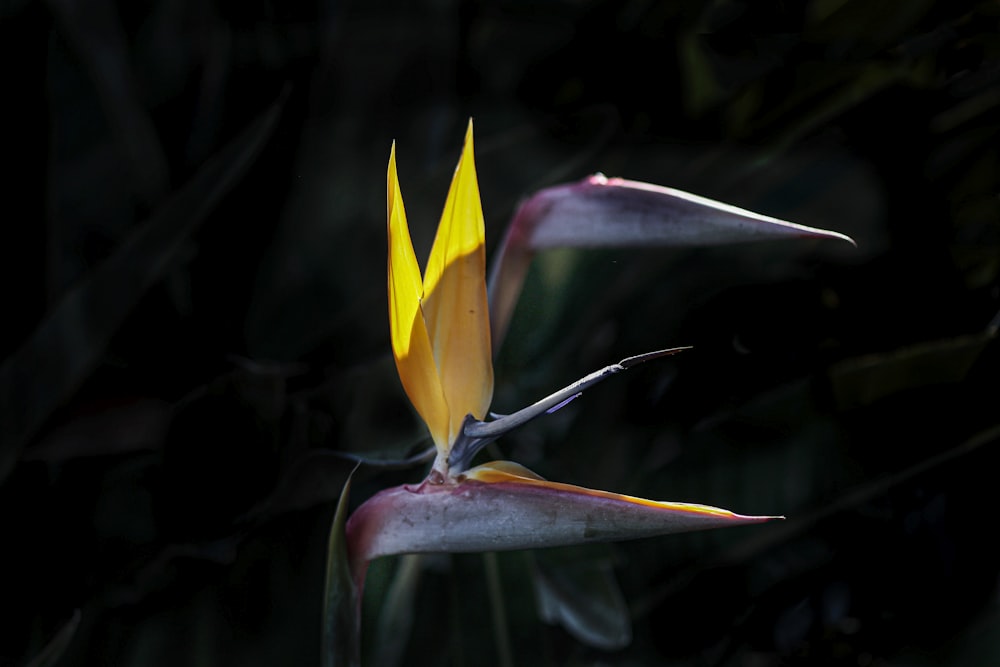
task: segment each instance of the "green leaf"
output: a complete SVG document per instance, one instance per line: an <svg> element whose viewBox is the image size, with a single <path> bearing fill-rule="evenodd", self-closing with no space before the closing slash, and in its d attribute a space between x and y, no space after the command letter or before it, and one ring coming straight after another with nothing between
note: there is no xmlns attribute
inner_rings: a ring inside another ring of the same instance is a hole
<svg viewBox="0 0 1000 667"><path fill-rule="evenodd" d="M614 575L610 559L576 563L554 567L537 556L533 558L532 570L539 615L544 622L561 626L578 640L589 646L604 650L618 650L628 646L632 637L632 628L628 606Z"/></svg>
<svg viewBox="0 0 1000 667"><path fill-rule="evenodd" d="M75 634L81 619L81 611L77 608L67 622L53 637L39 653L28 663L27 667L50 667L57 664Z"/></svg>
<svg viewBox="0 0 1000 667"><path fill-rule="evenodd" d="M0 448L0 482L11 471L23 448L38 432L48 418L89 376L112 338L145 291L161 278L188 237L248 170L275 126L283 101L283 95L249 127L199 170L194 178L165 202L148 220L138 226L109 257L69 290L22 346L0 365L0 416L3 426Z"/></svg>
<svg viewBox="0 0 1000 667"><path fill-rule="evenodd" d="M416 595L421 577L424 556L417 554L401 556L384 601L378 621L374 651L373 664L383 667L391 667L402 664L405 650L411 636L414 618Z"/></svg>
<svg viewBox="0 0 1000 667"><path fill-rule="evenodd" d="M852 409L873 404L882 399L898 395L906 391L934 385L954 385L962 382L978 362L982 354L996 340L996 331L991 329L984 332L941 340L928 341L884 353L867 355L842 361L831 367L829 374L833 395L841 409Z"/></svg>
<svg viewBox="0 0 1000 667"><path fill-rule="evenodd" d="M353 470L344 485L331 528L329 538L323 616L321 656L321 667L349 666L360 666L360 633L359 592L352 576L348 554L345 529Z"/></svg>

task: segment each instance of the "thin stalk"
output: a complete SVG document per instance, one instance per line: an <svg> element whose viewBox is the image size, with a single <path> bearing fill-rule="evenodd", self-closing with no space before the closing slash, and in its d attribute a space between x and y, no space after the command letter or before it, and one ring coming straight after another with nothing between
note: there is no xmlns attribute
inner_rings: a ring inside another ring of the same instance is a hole
<svg viewBox="0 0 1000 667"><path fill-rule="evenodd" d="M485 566L494 634L496 642L498 659L500 667L513 667L512 652L504 600L500 578L497 556L496 552L487 552L483 554L484 567Z"/></svg>

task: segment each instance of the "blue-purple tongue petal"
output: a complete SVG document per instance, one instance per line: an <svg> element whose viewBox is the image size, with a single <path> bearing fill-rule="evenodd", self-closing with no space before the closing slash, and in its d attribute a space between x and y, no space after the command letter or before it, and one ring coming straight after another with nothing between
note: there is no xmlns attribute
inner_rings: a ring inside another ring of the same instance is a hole
<svg viewBox="0 0 1000 667"><path fill-rule="evenodd" d="M686 346L665 349L632 356L594 372L540 400L512 414L500 416L490 422L474 420L469 414L466 419L461 434L452 445L448 461L450 468L455 472L462 472L469 467L474 456L485 446L503 435L537 417L557 411L581 395L584 390L612 375L644 362L671 355L691 348Z"/></svg>

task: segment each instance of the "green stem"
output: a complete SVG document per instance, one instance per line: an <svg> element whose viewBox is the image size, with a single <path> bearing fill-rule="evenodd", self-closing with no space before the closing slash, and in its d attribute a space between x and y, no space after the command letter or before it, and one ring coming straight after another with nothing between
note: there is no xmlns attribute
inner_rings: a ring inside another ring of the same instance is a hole
<svg viewBox="0 0 1000 667"><path fill-rule="evenodd" d="M493 552L485 552L483 557L486 573L495 640L496 639L498 660L501 667L513 667L512 653L503 595L499 572L497 554Z"/></svg>

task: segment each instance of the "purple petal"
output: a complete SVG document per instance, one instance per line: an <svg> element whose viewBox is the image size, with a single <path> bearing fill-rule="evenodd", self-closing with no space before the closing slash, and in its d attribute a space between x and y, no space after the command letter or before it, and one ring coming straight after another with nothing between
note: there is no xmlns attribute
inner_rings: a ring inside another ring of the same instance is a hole
<svg viewBox="0 0 1000 667"><path fill-rule="evenodd" d="M855 242L844 234L791 223L671 188L596 174L577 183L556 186L539 191L521 204L511 223L493 266L490 278L491 313L495 348L505 331L534 251L560 247L703 246L783 238L827 238Z"/></svg>
<svg viewBox="0 0 1000 667"><path fill-rule="evenodd" d="M533 250L560 247L624 247L638 245L716 245L786 237L839 239L854 243L850 238L842 234L792 223L671 188L597 174L578 183L558 186L539 191L520 207L512 224L518 239Z"/></svg>
<svg viewBox="0 0 1000 667"><path fill-rule="evenodd" d="M543 480L520 466L507 462L494 462L473 469L453 482L396 487L382 491L360 506L348 520L347 533L353 567L363 569L365 563L380 556L405 553L474 552L538 548L630 539L767 521L778 517L740 515L719 508L692 504L654 501Z"/></svg>

